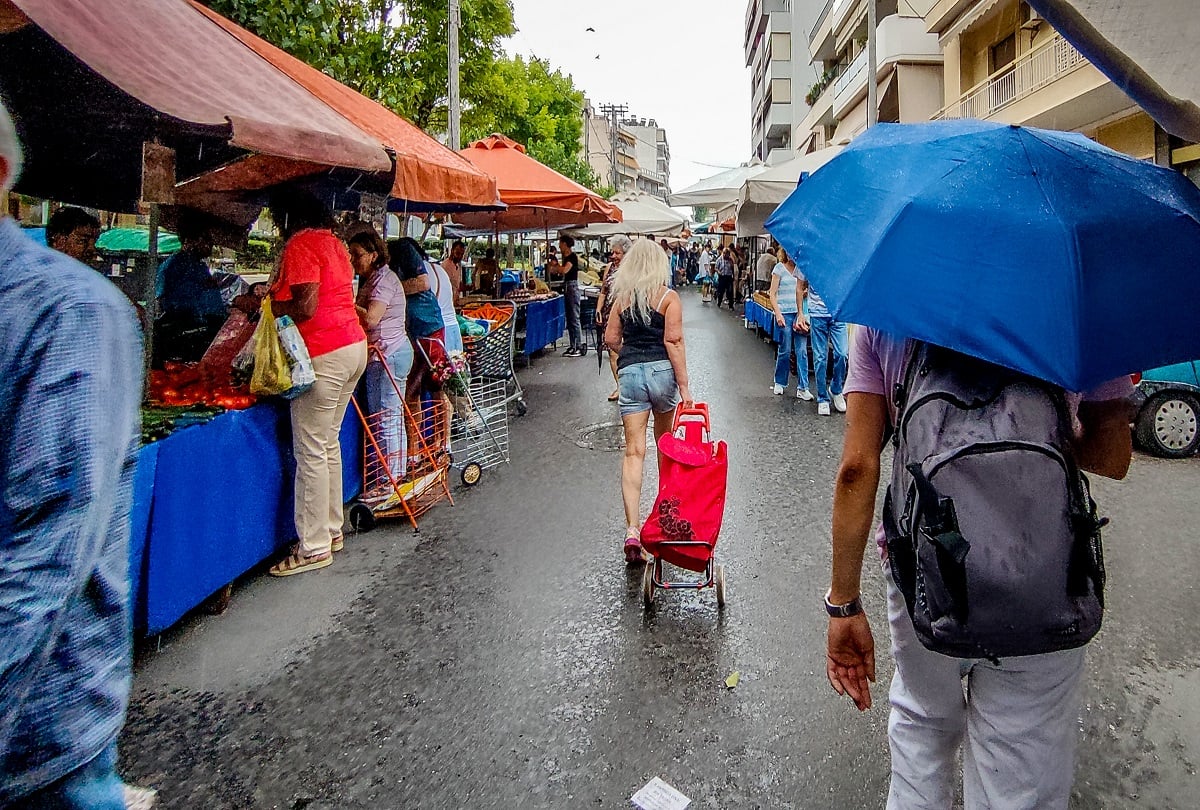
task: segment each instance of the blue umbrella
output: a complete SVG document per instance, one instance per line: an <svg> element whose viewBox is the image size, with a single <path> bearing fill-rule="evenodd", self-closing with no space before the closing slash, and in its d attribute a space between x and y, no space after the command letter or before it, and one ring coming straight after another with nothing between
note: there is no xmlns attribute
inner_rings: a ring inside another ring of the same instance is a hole
<svg viewBox="0 0 1200 810"><path fill-rule="evenodd" d="M837 318L941 345L1080 391L1127 373L1200 357L1200 191L1181 174L1114 152L1078 134L964 120L912 125L882 124L874 127L804 181L766 222L767 228L792 256Z"/></svg>

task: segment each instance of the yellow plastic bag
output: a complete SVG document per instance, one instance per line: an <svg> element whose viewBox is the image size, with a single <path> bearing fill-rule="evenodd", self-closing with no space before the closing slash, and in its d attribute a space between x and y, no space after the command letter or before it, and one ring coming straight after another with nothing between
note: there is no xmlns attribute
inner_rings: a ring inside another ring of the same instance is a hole
<svg viewBox="0 0 1200 810"><path fill-rule="evenodd" d="M270 297L263 300L259 323L254 333L254 365L249 388L253 394L266 396L284 394L292 388L292 383L289 360L280 340L275 318L272 313Z"/></svg>

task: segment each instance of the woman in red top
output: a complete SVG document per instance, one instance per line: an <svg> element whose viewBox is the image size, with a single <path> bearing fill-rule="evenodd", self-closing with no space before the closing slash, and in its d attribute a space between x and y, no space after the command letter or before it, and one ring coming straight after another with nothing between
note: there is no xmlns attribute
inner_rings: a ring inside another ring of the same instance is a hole
<svg viewBox="0 0 1200 810"><path fill-rule="evenodd" d="M328 209L311 195L301 192L273 201L270 214L286 240L270 293L274 314L291 316L305 341L317 376L312 388L291 401L290 410L295 461L295 525L299 541L288 556L270 569L271 575L286 576L328 566L332 561L332 552L342 549L343 501L339 432L351 395L367 363L367 341L356 311L352 285L353 272L347 248L333 232L333 219Z"/></svg>

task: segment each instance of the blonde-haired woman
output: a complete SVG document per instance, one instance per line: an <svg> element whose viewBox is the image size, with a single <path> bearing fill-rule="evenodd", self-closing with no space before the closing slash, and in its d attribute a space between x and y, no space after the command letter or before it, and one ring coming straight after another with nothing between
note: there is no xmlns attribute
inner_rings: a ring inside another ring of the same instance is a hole
<svg viewBox="0 0 1200 810"><path fill-rule="evenodd" d="M653 411L655 442L671 427L673 410L680 401L692 402L686 366L681 303L678 296L668 285L670 274L669 261L665 253L649 239L636 240L625 256L612 290L614 306L605 331L605 344L617 353L619 404L624 429L625 447L622 468L622 492L626 523L623 551L627 562L633 564L644 561L645 555L640 542L640 503L646 445L646 428Z"/></svg>

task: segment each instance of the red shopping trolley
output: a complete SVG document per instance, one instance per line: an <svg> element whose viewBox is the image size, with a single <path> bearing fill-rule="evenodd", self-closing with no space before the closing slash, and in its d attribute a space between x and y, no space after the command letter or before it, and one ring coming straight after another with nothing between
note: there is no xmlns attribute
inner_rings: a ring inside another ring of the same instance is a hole
<svg viewBox="0 0 1200 810"><path fill-rule="evenodd" d="M715 563L715 549L723 518L727 484L728 456L726 442L712 440L708 405L698 403L686 407L682 404L676 407L671 433L663 435L657 444L660 455L660 484L657 499L641 533L642 546L654 557L643 574L643 596L646 607L652 607L656 589L702 589L715 586L718 608L725 604L725 582L723 566ZM676 581L664 578L664 563L703 574L703 579Z"/></svg>

